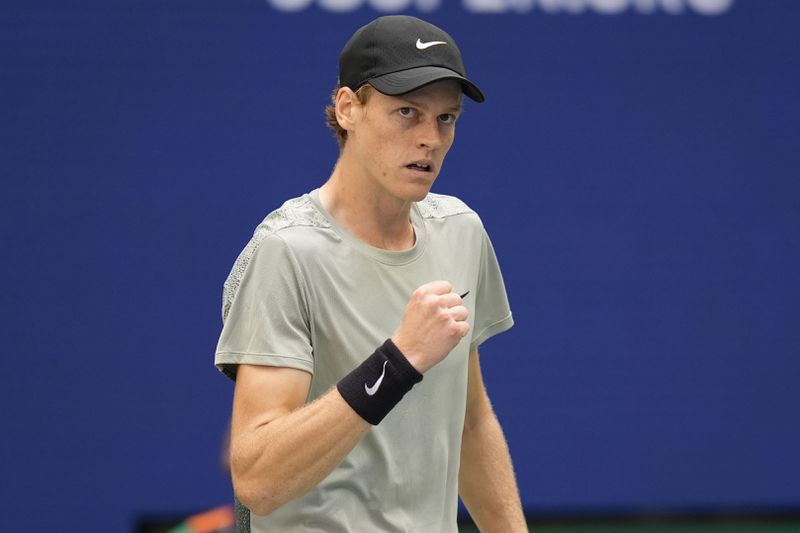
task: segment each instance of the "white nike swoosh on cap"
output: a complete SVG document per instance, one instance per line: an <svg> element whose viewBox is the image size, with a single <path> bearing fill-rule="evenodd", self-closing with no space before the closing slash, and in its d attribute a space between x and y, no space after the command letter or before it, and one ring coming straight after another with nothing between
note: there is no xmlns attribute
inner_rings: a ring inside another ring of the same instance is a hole
<svg viewBox="0 0 800 533"><path fill-rule="evenodd" d="M366 383L364 385L367 395L372 396L377 392L384 378L386 365L389 362L386 360L383 365L383 369L382 373L372 387L368 387Z"/></svg>
<svg viewBox="0 0 800 533"><path fill-rule="evenodd" d="M416 48L420 50L423 50L436 45L442 45L447 44L446 42L442 41L437 41L423 42L418 38L416 42Z"/></svg>

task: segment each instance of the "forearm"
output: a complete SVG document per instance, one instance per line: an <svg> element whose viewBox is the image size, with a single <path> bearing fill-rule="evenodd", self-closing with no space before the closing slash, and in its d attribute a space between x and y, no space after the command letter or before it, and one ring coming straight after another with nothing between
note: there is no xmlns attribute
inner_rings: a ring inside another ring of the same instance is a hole
<svg viewBox="0 0 800 533"><path fill-rule="evenodd" d="M461 462L459 477L459 491L462 499L475 523L482 532L526 532L527 528L513 471L509 450L499 423L490 406L486 413L470 425L465 425L462 441Z"/></svg>
<svg viewBox="0 0 800 533"><path fill-rule="evenodd" d="M317 400L265 423L257 423L240 431L232 445L231 465L235 492L241 501L257 514L268 514L283 504L303 494L319 483L335 468L360 440L370 427L343 399L337 389L333 389Z"/></svg>

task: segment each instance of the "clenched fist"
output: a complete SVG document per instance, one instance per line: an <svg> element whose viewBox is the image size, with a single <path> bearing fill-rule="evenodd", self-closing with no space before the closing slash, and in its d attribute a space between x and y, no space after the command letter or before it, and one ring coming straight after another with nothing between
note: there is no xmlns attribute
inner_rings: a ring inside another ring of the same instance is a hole
<svg viewBox="0 0 800 533"><path fill-rule="evenodd" d="M392 341L403 353L409 361L419 372L423 373L444 359L469 331L471 327L467 321L468 309L462 305L461 297L452 291L452 284L446 281L434 281L422 285L414 291L406 307L400 326L392 337Z"/></svg>

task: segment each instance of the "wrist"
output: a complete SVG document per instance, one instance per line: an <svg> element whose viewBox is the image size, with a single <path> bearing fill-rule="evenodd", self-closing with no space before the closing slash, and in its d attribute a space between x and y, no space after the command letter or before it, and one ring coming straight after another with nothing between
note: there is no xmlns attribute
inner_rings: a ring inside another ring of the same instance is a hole
<svg viewBox="0 0 800 533"><path fill-rule="evenodd" d="M392 340L388 339L356 368L338 382L337 388L343 398L359 416L371 424L377 425L415 384L422 380L422 375L408 360Z"/></svg>
<svg viewBox="0 0 800 533"><path fill-rule="evenodd" d="M430 367L425 364L425 360L401 337L397 335L393 335L389 340L403 355L405 359L415 370L421 374L424 374Z"/></svg>

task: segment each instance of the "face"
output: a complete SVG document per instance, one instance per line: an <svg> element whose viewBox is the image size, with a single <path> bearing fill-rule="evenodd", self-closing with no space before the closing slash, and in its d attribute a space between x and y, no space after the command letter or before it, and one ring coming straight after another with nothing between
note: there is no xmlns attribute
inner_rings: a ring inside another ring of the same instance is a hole
<svg viewBox="0 0 800 533"><path fill-rule="evenodd" d="M347 145L364 174L373 184L377 190L403 201L419 201L426 196L441 169L444 159L454 140L456 121L461 111L462 92L459 84L451 79L431 84L413 92L397 97L388 96L373 90L365 105L353 107L353 127L348 133Z"/></svg>

